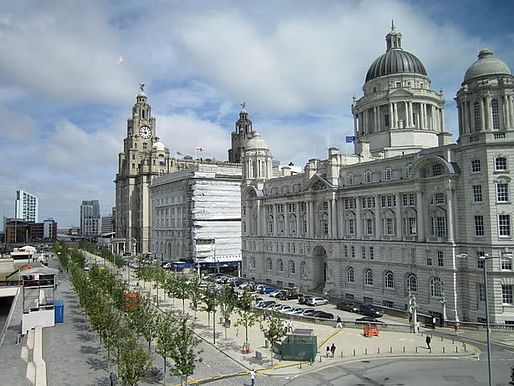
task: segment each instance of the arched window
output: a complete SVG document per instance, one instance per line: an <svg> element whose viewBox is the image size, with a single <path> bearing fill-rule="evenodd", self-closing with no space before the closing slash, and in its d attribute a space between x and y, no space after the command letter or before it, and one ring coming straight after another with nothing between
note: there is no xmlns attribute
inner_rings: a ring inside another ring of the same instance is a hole
<svg viewBox="0 0 514 386"><path fill-rule="evenodd" d="M272 235L273 233L273 224L274 220L273 215L268 215L267 220L267 231L268 235Z"/></svg>
<svg viewBox="0 0 514 386"><path fill-rule="evenodd" d="M416 275L411 273L407 277L407 291L413 292L417 292L417 277Z"/></svg>
<svg viewBox="0 0 514 386"><path fill-rule="evenodd" d="M272 258L271 260L271 258L267 258L267 268L270 272L273 268Z"/></svg>
<svg viewBox="0 0 514 386"><path fill-rule="evenodd" d="M365 285L369 286L373 286L373 272L371 269L367 269L365 272Z"/></svg>
<svg viewBox="0 0 514 386"><path fill-rule="evenodd" d="M277 233L280 235L284 235L285 229L285 221L284 216L283 214L279 214L277 220Z"/></svg>
<svg viewBox="0 0 514 386"><path fill-rule="evenodd" d="M481 129L481 115L480 110L479 103L475 101L473 104L473 109L474 123L474 127L476 131L480 131Z"/></svg>
<svg viewBox="0 0 514 386"><path fill-rule="evenodd" d="M288 227L289 235L296 235L297 231L297 220L296 215L292 214L291 213L288 217Z"/></svg>
<svg viewBox="0 0 514 386"><path fill-rule="evenodd" d="M372 179L372 172L369 170L368 169L365 173L364 182L366 183L370 183Z"/></svg>
<svg viewBox="0 0 514 386"><path fill-rule="evenodd" d="M256 265L256 261L254 256L253 255L250 259L250 268L255 269Z"/></svg>
<svg viewBox="0 0 514 386"><path fill-rule="evenodd" d="M352 174L348 174L347 177L347 182L349 186L353 185L353 176Z"/></svg>
<svg viewBox="0 0 514 386"><path fill-rule="evenodd" d="M430 282L430 293L431 297L441 297L443 292L443 284L440 278L438 277L433 277Z"/></svg>
<svg viewBox="0 0 514 386"><path fill-rule="evenodd" d="M349 267L347 270L347 282L350 283L354 283L355 281L354 271L353 267Z"/></svg>
<svg viewBox="0 0 514 386"><path fill-rule="evenodd" d="M281 272L285 271L284 270L284 265L282 259L279 259L278 262L278 270Z"/></svg>
<svg viewBox="0 0 514 386"><path fill-rule="evenodd" d="M296 272L295 262L291 260L290 260L288 264L289 266L289 273L291 274L295 274Z"/></svg>
<svg viewBox="0 0 514 386"><path fill-rule="evenodd" d="M393 180L392 179L392 169L389 167L385 169L384 174L384 180L387 181Z"/></svg>
<svg viewBox="0 0 514 386"><path fill-rule="evenodd" d="M300 265L300 273L302 277L303 277L306 271L306 264L303 260Z"/></svg>
<svg viewBox="0 0 514 386"><path fill-rule="evenodd" d="M499 113L498 104L498 100L496 99L492 99L491 104L492 116L492 120L493 130L499 130L500 128Z"/></svg>
<svg viewBox="0 0 514 386"><path fill-rule="evenodd" d="M390 289L394 289L394 276L393 272L389 271L387 271L384 275L384 287Z"/></svg>
<svg viewBox="0 0 514 386"><path fill-rule="evenodd" d="M406 167L405 170L406 177L410 177L410 176L413 166L410 162Z"/></svg>

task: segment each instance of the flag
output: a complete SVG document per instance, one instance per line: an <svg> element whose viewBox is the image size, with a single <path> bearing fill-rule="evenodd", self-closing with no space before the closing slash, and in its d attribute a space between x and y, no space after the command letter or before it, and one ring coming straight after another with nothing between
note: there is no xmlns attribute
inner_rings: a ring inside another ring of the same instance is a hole
<svg viewBox="0 0 514 386"><path fill-rule="evenodd" d="M201 147L197 147L194 149L198 152L203 152L205 149Z"/></svg>
<svg viewBox="0 0 514 386"><path fill-rule="evenodd" d="M352 143L356 140L356 136L346 136L346 143Z"/></svg>
<svg viewBox="0 0 514 386"><path fill-rule="evenodd" d="M177 151L176 154L182 156L184 155L180 152L178 151Z"/></svg>

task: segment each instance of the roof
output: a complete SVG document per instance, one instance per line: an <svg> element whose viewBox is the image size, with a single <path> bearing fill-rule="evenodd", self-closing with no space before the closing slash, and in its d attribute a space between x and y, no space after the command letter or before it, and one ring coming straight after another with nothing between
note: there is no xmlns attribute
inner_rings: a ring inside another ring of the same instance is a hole
<svg viewBox="0 0 514 386"><path fill-rule="evenodd" d="M465 74L464 82L468 81L472 79L489 75L511 75L511 71L507 64L493 55L495 54L489 49L485 48L480 51L478 55L478 59L468 68Z"/></svg>
<svg viewBox="0 0 514 386"><path fill-rule="evenodd" d="M420 60L413 54L400 48L395 48L388 51L376 59L370 66L366 76L366 82L379 77L393 74L406 73L412 73L416 74L427 75L426 69Z"/></svg>

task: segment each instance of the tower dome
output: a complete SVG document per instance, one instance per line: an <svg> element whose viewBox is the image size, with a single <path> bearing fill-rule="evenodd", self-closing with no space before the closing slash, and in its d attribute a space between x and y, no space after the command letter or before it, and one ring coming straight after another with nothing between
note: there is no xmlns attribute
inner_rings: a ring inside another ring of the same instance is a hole
<svg viewBox="0 0 514 386"><path fill-rule="evenodd" d="M489 49L485 48L480 51L477 59L467 70L464 77L464 83L472 79L481 77L489 75L511 75L511 71L506 63L494 56L494 53Z"/></svg>
<svg viewBox="0 0 514 386"><path fill-rule="evenodd" d="M387 47L386 52L376 59L369 68L366 77L366 82L376 78L388 75L404 73L418 74L427 76L426 70L423 64L416 56L409 52L402 49L401 44L401 33L396 30L393 23L391 30L386 36Z"/></svg>
<svg viewBox="0 0 514 386"><path fill-rule="evenodd" d="M258 133L255 132L252 138L248 141L246 146L246 150L257 149L264 149L269 150L268 146Z"/></svg>

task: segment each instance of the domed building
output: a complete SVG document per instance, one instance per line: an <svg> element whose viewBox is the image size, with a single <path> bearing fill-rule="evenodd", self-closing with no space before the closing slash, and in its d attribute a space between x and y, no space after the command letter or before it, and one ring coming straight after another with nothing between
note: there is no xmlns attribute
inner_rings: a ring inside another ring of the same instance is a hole
<svg viewBox="0 0 514 386"><path fill-rule="evenodd" d="M328 297L334 302L343 300L381 306L387 312L411 314L413 324L418 317L422 324L466 322L483 323L485 319L485 288L489 296L489 317L494 324L514 324L514 273L512 259L514 251L512 180L510 173L514 163L514 79L508 66L488 50L482 50L477 60L468 69L456 98L459 115L459 137L454 144L444 125L444 99L441 93L432 90L427 70L418 57L402 49L402 35L393 27L386 37L386 52L377 58L368 69L361 98L354 100L351 107L355 120L355 154L348 155L330 147L326 160L310 159L301 174L279 177L267 173L272 154L260 137L249 140L243 152L242 215L242 273L246 278L278 287L296 288L299 292ZM483 278L484 266L488 274L487 284Z"/></svg>
<svg viewBox="0 0 514 386"><path fill-rule="evenodd" d="M441 93L431 90L431 82L421 61L413 54L402 49L402 34L396 30L393 23L391 31L386 35L386 52L377 58L371 65L368 70L363 88L364 96L352 104L352 112L354 117L356 142L356 152L360 152L362 142L369 143L372 155L388 157L394 155L416 152L423 148L436 147L450 135L445 133L444 122L444 105L445 101Z"/></svg>

